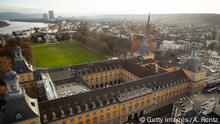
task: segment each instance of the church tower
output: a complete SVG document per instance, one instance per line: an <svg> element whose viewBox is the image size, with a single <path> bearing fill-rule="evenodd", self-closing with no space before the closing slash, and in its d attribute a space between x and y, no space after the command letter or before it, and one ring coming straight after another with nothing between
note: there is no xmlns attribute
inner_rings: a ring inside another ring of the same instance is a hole
<svg viewBox="0 0 220 124"><path fill-rule="evenodd" d="M151 52L152 48L151 49L152 44L151 41L152 43L151 39L150 26L150 13L148 16L148 20L146 24L145 22L145 35L143 36L141 44L138 50L139 55L143 57L145 59L154 59L155 57L154 53Z"/></svg>
<svg viewBox="0 0 220 124"><path fill-rule="evenodd" d="M0 121L1 124L8 124L15 123L19 124L28 123L40 123L38 102L37 99L30 98L26 93L25 90L22 91L21 87L20 87L18 79L18 75L14 71L10 71L5 74L3 79L6 84L7 90L7 92L5 96L6 106L5 104L4 108L0 113L1 114Z"/></svg>
<svg viewBox="0 0 220 124"><path fill-rule="evenodd" d="M141 56L145 56L149 54L150 51L149 51L147 43L147 38L145 37L143 37L142 42L139 48L139 53Z"/></svg>
<svg viewBox="0 0 220 124"><path fill-rule="evenodd" d="M199 91L205 87L206 86L206 82L205 84L204 80L207 74L207 72L202 66L201 60L200 59L198 55L198 51L195 49L193 49L191 54L189 58L187 59L183 68L184 71L188 78L190 78L193 83L192 84L192 91L195 92Z"/></svg>
<svg viewBox="0 0 220 124"><path fill-rule="evenodd" d="M145 36L142 38L142 42L138 50L139 55L143 57L145 59L154 59L155 57L155 55L150 51L148 47L147 39Z"/></svg>
<svg viewBox="0 0 220 124"><path fill-rule="evenodd" d="M145 34L148 40L148 46L151 51L155 51L156 47L156 44L152 41L151 34L151 29L150 18L150 14L149 12L147 23L145 25Z"/></svg>

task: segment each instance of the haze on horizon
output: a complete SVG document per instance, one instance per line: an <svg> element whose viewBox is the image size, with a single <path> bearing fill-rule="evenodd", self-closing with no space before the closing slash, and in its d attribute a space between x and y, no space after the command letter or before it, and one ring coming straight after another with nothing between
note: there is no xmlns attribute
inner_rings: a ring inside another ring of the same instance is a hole
<svg viewBox="0 0 220 124"><path fill-rule="evenodd" d="M33 12L38 13L45 13L49 10L54 10L56 15L60 14L69 15L90 15L113 14L145 14L149 12L154 14L161 13L159 14L176 13L215 13L220 14L220 0L0 0L0 12L6 12L4 11L11 12L24 12L29 13Z"/></svg>

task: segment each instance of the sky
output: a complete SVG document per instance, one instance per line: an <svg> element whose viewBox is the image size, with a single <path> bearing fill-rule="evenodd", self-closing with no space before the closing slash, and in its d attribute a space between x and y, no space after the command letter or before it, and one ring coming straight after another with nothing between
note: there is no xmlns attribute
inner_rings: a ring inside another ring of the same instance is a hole
<svg viewBox="0 0 220 124"><path fill-rule="evenodd" d="M58 12L59 14L74 15L91 15L114 14L136 14L157 13L212 13L216 13L220 14L220 0L0 0L0 11L23 11L28 13L33 12L46 12L49 10L54 10L55 16Z"/></svg>

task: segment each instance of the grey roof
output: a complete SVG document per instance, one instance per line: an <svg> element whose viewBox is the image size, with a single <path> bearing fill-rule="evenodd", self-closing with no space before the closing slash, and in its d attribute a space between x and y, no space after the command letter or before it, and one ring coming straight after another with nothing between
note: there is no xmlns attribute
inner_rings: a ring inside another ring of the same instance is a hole
<svg viewBox="0 0 220 124"><path fill-rule="evenodd" d="M43 70L42 69L38 69L33 71L34 79L37 80L42 80L41 72L42 74L43 72Z"/></svg>
<svg viewBox="0 0 220 124"><path fill-rule="evenodd" d="M13 69L15 71L19 74L23 73L32 72L32 70L29 64L24 60L18 60L14 62Z"/></svg>
<svg viewBox="0 0 220 124"><path fill-rule="evenodd" d="M185 67L183 67L187 70L194 72L198 72L202 70L202 66L201 61L197 54L197 51L195 50L193 50L190 57L188 58L185 64Z"/></svg>
<svg viewBox="0 0 220 124"><path fill-rule="evenodd" d="M36 111L36 107L39 105L32 106L31 102L30 104L31 98L26 95L26 93L23 93L25 94L15 98L13 98L9 100L6 101L6 104L5 109L3 113L3 117L0 123L3 124L10 124L12 123L21 121L32 118L40 116L37 114L39 114L38 109ZM16 115L19 114L21 115L21 118L17 118L16 120Z"/></svg>
<svg viewBox="0 0 220 124"><path fill-rule="evenodd" d="M189 81L185 74L182 70L179 70L179 71L163 73L138 80L132 81L114 86L96 90L91 91L66 97L61 98L48 101L40 102L39 105L41 115L42 122L43 120L43 116L44 114L49 122L53 120L53 112L57 118L58 120L61 116L61 110L63 111L66 116L66 117L71 116L70 113L70 108L74 115L78 114L83 113L88 110L85 109L85 105L87 104L89 108L89 112L95 109L114 104L118 102L120 102L119 99L120 94L140 89L144 87L148 87L153 89L154 90L159 90L160 88L164 88L175 85L181 83L185 83ZM95 103L96 108L92 108ZM102 105L100 105L100 102L102 102Z"/></svg>

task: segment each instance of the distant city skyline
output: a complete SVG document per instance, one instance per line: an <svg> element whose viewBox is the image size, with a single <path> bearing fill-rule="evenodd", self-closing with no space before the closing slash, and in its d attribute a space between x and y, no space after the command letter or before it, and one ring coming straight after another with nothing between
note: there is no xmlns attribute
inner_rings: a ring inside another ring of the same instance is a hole
<svg viewBox="0 0 220 124"><path fill-rule="evenodd" d="M49 11L47 10L53 10L56 15L62 14L67 15L90 15L111 14L145 14L149 12L157 14L159 13L163 14L176 13L215 13L220 14L220 0L134 0L79 0L36 0L38 1L32 0L0 0L0 12L10 11L32 13L30 12L40 13L44 13Z"/></svg>

